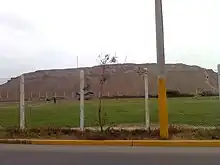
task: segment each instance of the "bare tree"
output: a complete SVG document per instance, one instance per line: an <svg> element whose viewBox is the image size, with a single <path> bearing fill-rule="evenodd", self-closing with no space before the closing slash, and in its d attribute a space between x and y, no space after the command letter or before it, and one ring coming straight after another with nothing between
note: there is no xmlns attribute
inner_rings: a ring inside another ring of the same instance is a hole
<svg viewBox="0 0 220 165"><path fill-rule="evenodd" d="M87 100L91 99L94 94L91 90L91 85L90 78L87 74L87 76L85 76L85 85L83 89L84 91L84 96L85 100ZM80 92L76 92L75 95L75 96L79 101L80 99Z"/></svg>
<svg viewBox="0 0 220 165"><path fill-rule="evenodd" d="M146 70L142 67L138 67L137 69L136 67L136 72L138 75L143 77L143 76L146 72Z"/></svg>
<svg viewBox="0 0 220 165"><path fill-rule="evenodd" d="M102 133L103 131L103 125L104 125L102 120L102 116L103 102L102 104L103 98L103 91L105 82L110 78L110 74L108 74L106 69L107 69L109 64L112 64L117 62L117 57L115 56L111 56L108 54L107 54L103 56L99 55L98 57L100 66L99 83L100 84L99 91L100 95L99 96L99 100L98 113L98 117L99 125Z"/></svg>

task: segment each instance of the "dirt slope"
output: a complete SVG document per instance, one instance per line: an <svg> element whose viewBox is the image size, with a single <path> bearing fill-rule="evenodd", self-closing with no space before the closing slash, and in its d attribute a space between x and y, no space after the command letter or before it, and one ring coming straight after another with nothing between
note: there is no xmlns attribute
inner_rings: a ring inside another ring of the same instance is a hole
<svg viewBox="0 0 220 165"><path fill-rule="evenodd" d="M63 96L65 91L66 97L72 97L73 92L77 92L79 88L79 73L81 69L84 69L85 73L85 77L87 77L86 82L91 84L91 89L97 96L99 89L98 76L100 72L100 66L93 67L73 69L47 70L43 70L25 74L25 90L26 98L31 98L31 92L33 98L39 98L39 91L41 96L45 96L47 91L47 96L52 96L55 91L58 96ZM105 86L105 95L118 95L116 94L125 95L144 95L144 84L143 77L137 74L137 71L139 67L143 68L147 67L149 72L149 90L150 94L157 94L157 64L116 64L114 65L110 65L107 72L109 73L110 77ZM191 66L183 64L166 64L167 82L167 89L174 90L178 90L184 93L195 93L196 88L202 88L206 90L211 90L215 91L217 87L217 74L213 70L207 69L202 68L197 66ZM6 83L0 86L0 90L2 99L15 100L19 99L19 78L13 78Z"/></svg>

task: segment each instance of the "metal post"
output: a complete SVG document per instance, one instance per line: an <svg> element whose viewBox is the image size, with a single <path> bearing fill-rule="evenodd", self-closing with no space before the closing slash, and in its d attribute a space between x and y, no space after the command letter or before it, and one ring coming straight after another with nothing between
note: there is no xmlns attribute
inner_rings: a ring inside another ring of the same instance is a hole
<svg viewBox="0 0 220 165"><path fill-rule="evenodd" d="M49 98L48 97L48 93L46 91L45 95L45 99Z"/></svg>
<svg viewBox="0 0 220 165"><path fill-rule="evenodd" d="M145 116L146 128L149 129L150 127L150 117L149 106L148 102L149 98L148 99L149 94L148 89L148 70L149 69L145 68L144 80L145 86Z"/></svg>
<svg viewBox="0 0 220 165"><path fill-rule="evenodd" d="M218 64L218 87L219 97L219 101L220 99L220 64Z"/></svg>
<svg viewBox="0 0 220 165"><path fill-rule="evenodd" d="M160 136L163 138L168 138L168 121L167 102L166 90L165 73L165 64L164 45L164 40L163 21L162 4L162 0L155 0L155 9L156 29L156 38L157 58L157 63L159 71L158 80L158 96L159 110L160 130Z"/></svg>
<svg viewBox="0 0 220 165"><path fill-rule="evenodd" d="M25 105L24 96L24 77L22 74L20 77L20 129L25 129L25 107L24 103Z"/></svg>
<svg viewBox="0 0 220 165"><path fill-rule="evenodd" d="M16 91L15 95L16 103L19 99L18 98L18 93Z"/></svg>
<svg viewBox="0 0 220 165"><path fill-rule="evenodd" d="M82 132L84 129L84 72L82 69L80 72L80 128Z"/></svg>

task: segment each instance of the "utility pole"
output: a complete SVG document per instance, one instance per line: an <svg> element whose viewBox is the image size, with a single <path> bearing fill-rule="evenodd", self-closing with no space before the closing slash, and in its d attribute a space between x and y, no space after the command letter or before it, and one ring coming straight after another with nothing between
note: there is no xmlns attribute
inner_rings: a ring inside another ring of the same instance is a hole
<svg viewBox="0 0 220 165"><path fill-rule="evenodd" d="M220 99L220 64L218 64L218 85L219 97L219 101Z"/></svg>
<svg viewBox="0 0 220 165"><path fill-rule="evenodd" d="M166 86L165 66L164 44L164 38L163 19L162 4L162 0L155 0L155 9L156 29L156 38L157 58L157 63L159 71L158 80L158 98L159 110L160 130L160 134L161 138L163 138L167 139L168 137L168 118L167 105Z"/></svg>

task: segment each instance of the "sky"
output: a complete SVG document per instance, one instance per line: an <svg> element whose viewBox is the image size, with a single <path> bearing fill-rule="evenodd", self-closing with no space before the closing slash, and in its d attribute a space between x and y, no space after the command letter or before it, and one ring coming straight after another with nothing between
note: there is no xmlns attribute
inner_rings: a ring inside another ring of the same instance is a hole
<svg viewBox="0 0 220 165"><path fill-rule="evenodd" d="M101 53L103 54L108 53L112 55L116 54L120 63L126 62L133 63L152 63L156 62L155 14L154 0L51 0L0 0L0 81L4 79L17 76L25 72L45 69L66 68L73 68L77 66L77 55L80 67L98 65L97 57ZM220 48L219 44L220 32L220 21L218 18L220 12L219 8L220 4L220 0L163 0L164 27L165 45L165 55L166 63L183 63L191 65L195 65L216 70L217 64L220 63Z"/></svg>

